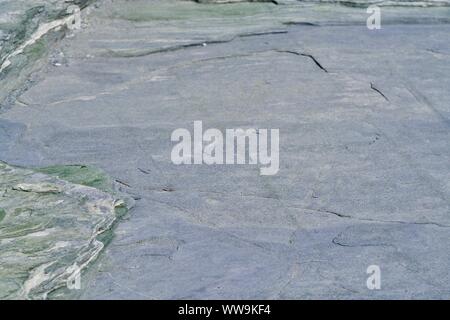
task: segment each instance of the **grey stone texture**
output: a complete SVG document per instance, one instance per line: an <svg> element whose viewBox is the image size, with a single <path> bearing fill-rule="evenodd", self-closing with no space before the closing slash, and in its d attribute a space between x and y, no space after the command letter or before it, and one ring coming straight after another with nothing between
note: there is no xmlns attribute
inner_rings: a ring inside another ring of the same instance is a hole
<svg viewBox="0 0 450 320"><path fill-rule="evenodd" d="M182 299L187 298L288 299L371 299L450 298L450 160L450 30L448 8L385 8L382 12L382 30L367 30L365 9L294 2L211 5L188 2L130 1L102 1L85 15L86 26L53 49L63 51L67 63L58 67L50 64L39 73L39 80L17 99L21 100L0 115L0 159L17 165L42 166L61 164L85 164L99 167L122 183L122 190L137 198L135 207L115 230L115 237L88 273L80 298L97 299ZM280 128L280 171L275 176L261 176L256 165L173 165L170 159L172 131L178 128L192 129L194 120L202 120L205 128ZM382 283L380 291L366 288L368 265L380 265Z"/></svg>

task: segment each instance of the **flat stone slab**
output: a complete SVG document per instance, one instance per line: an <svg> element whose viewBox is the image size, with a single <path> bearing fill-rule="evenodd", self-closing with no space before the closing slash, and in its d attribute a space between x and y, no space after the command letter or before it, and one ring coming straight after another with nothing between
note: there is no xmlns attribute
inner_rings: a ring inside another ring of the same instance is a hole
<svg viewBox="0 0 450 320"><path fill-rule="evenodd" d="M127 4L120 2L106 2L88 16L88 27L69 39L65 39L57 49L64 52L68 63L61 67L48 67L41 75L41 80L19 97L21 101L1 115L0 132L7 132L0 146L2 160L29 166L81 163L100 167L122 184L122 190L138 199L127 220L120 223L108 248L86 275L80 297L92 299L271 298L450 298L450 213L449 206L450 182L450 61L449 24L420 19L420 11L408 11L407 24L400 23L397 8L387 12L392 22L373 32L365 27L365 10L338 7L349 20L327 14L321 18L317 8L279 6L270 16L262 6L241 26L219 15L213 19L156 19L142 17L110 19L107 13L116 12ZM202 120L204 128L280 128L280 170L275 176L261 176L256 165L174 165L170 160L172 131L180 127L192 131L194 120ZM381 290L369 290L366 285L368 266L377 264L381 270ZM244 13L251 5L271 6L271 4L244 4ZM155 12L169 12L155 4Z"/></svg>

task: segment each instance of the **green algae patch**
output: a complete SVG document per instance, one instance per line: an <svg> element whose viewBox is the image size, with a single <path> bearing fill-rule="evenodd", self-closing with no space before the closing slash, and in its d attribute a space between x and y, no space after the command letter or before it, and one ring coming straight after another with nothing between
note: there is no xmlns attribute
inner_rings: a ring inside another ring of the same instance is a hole
<svg viewBox="0 0 450 320"><path fill-rule="evenodd" d="M34 170L10 166L0 161L0 299L45 299L54 291L65 287L75 273L84 270L97 256L113 236L112 225L127 208L127 204L112 192L106 192L98 189L113 190L112 186L107 186L109 178L97 169L81 166L57 166Z"/></svg>
<svg viewBox="0 0 450 320"><path fill-rule="evenodd" d="M6 215L6 211L4 209L0 208L0 224L1 222L4 218Z"/></svg>
<svg viewBox="0 0 450 320"><path fill-rule="evenodd" d="M110 178L101 170L93 167L81 165L56 165L37 169L38 172L44 173L72 183L96 188L103 191L108 192L112 192L112 182Z"/></svg>
<svg viewBox="0 0 450 320"><path fill-rule="evenodd" d="M112 14L113 17L127 20L135 22L140 22L164 20L180 20L191 21L197 19L201 19L222 18L226 17L231 18L238 18L243 16L263 14L268 14L274 10L274 5L270 3L248 3L244 2L240 3L218 4L208 3L199 4L194 2L166 1L160 1L148 3L144 1L138 1L139 5L125 3L119 6Z"/></svg>
<svg viewBox="0 0 450 320"><path fill-rule="evenodd" d="M44 56L47 51L47 41L44 39L40 39L35 43L24 50L24 52L32 61L39 59Z"/></svg>

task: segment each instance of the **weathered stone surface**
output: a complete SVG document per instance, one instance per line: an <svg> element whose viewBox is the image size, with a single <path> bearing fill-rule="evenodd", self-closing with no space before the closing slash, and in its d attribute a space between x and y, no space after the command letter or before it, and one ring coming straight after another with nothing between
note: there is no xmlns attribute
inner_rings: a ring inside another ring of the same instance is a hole
<svg viewBox="0 0 450 320"><path fill-rule="evenodd" d="M122 189L139 199L129 218L118 226L113 241L83 279L83 298L449 298L450 168L450 91L450 54L448 9L444 8L383 8L382 30L370 31L365 26L367 15L365 9L329 5L249 3L214 5L167 1L103 1L87 16L88 27L54 49L63 52L68 62L62 67L48 66L40 81L19 97L21 101L1 115L6 140L0 141L1 159L23 165L85 164L99 166L121 183ZM178 128L192 129L193 120L202 120L205 128L280 128L280 172L275 176L261 177L257 166L175 166L170 162L171 132ZM368 265L379 265L382 273L382 289L371 291L366 286Z"/></svg>

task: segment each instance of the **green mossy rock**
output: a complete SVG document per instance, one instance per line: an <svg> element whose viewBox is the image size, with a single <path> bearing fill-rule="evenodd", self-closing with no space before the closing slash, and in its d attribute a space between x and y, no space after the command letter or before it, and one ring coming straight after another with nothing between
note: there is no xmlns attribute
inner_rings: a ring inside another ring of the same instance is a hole
<svg viewBox="0 0 450 320"><path fill-rule="evenodd" d="M118 216L126 211L126 205L113 194L110 179L99 170L84 166L57 166L34 170L15 167L0 162L0 299L45 299L48 294L59 288L66 286L67 282L76 270L81 270L94 260L113 235L111 228Z"/></svg>

